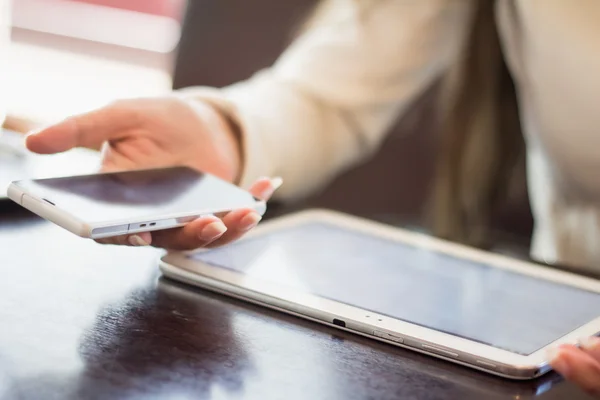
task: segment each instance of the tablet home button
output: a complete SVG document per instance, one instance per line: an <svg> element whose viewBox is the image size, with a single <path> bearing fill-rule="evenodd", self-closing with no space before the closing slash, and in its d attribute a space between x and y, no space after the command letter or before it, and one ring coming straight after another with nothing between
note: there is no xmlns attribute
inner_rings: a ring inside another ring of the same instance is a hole
<svg viewBox="0 0 600 400"><path fill-rule="evenodd" d="M446 356L454 358L458 358L458 354L433 346L428 345L426 344L422 344L422 348L435 353Z"/></svg>

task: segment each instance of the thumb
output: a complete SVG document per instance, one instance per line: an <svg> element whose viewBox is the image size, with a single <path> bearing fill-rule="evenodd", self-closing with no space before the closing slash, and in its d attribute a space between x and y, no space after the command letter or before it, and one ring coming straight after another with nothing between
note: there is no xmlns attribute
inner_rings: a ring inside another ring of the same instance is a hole
<svg viewBox="0 0 600 400"><path fill-rule="evenodd" d="M133 108L121 103L115 104L86 113L70 117L56 124L29 134L26 138L26 146L30 151L41 154L52 154L66 151L76 147L83 147L95 149L99 149L104 141L120 139L127 129L132 128L139 120L135 117Z"/></svg>

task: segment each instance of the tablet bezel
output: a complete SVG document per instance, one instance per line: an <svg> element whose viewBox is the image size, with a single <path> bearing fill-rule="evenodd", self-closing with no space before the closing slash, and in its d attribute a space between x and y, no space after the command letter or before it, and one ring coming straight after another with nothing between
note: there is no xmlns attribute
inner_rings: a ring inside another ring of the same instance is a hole
<svg viewBox="0 0 600 400"><path fill-rule="evenodd" d="M595 319L529 355L522 355L376 313L353 306L256 279L235 271L209 265L189 258L192 252L169 252L160 260L160 268L165 276L197 286L256 303L288 313L346 330L495 374L514 379L532 379L549 371L545 356L548 347L567 343L576 344L579 338L598 334L600 330L600 317ZM385 239L401 242L421 248L443 253L522 274L600 293L600 282L592 279L446 241L434 237L350 215L328 210L313 209L283 216L263 223L241 240L245 240L313 221L326 222L344 228ZM334 318L345 322L346 326L342 327L333 323ZM375 336L373 331L379 331L388 337ZM448 350L456 355L449 355Z"/></svg>

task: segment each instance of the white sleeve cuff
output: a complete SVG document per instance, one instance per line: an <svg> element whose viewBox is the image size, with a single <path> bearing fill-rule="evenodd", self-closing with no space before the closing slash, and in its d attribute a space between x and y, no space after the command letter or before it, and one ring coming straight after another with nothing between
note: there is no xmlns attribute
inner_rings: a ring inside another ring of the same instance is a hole
<svg viewBox="0 0 600 400"><path fill-rule="evenodd" d="M212 106L220 112L234 125L235 125L240 136L240 146L242 158L241 170L239 175L237 184L244 189L249 189L254 182L261 177L266 176L272 177L272 173L269 158L264 153L264 147L262 143L260 135L252 134L253 130L249 125L252 124L239 110L235 102L228 95L227 89L221 89L209 87L192 87L178 90L177 93L184 98L199 101L203 101ZM235 88L232 88L235 93Z"/></svg>

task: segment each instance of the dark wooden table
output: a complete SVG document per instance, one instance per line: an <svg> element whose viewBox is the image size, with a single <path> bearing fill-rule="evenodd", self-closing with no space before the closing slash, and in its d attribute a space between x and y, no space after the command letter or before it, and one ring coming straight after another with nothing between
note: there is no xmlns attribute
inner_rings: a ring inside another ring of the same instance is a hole
<svg viewBox="0 0 600 400"><path fill-rule="evenodd" d="M580 390L553 374L533 382L515 383L414 353L173 282L160 277L157 267L158 250L104 246L79 238L7 203L0 203L0 399L220 399L225 398L276 399L512 399L537 397L544 399L587 399Z"/></svg>

